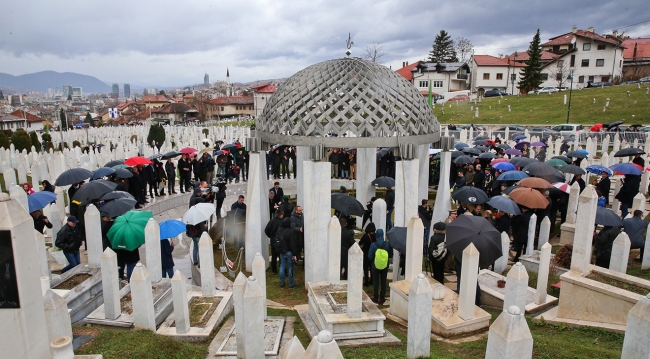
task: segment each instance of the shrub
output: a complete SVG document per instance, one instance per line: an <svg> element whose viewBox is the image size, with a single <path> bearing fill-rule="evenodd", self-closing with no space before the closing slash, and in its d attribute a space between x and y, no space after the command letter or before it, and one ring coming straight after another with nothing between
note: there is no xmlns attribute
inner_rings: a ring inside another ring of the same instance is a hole
<svg viewBox="0 0 650 359"><path fill-rule="evenodd" d="M130 142L133 143L137 142L138 138L137 135L132 135L130 138Z"/></svg>
<svg viewBox="0 0 650 359"><path fill-rule="evenodd" d="M148 145L152 145L152 143L157 142L161 144L165 141L165 131L162 125L156 124L152 125L151 124L147 138L147 143Z"/></svg>
<svg viewBox="0 0 650 359"><path fill-rule="evenodd" d="M75 140L72 144L73 148L78 147L82 148L81 147L81 146L80 142Z"/></svg>
<svg viewBox="0 0 650 359"><path fill-rule="evenodd" d="M34 146L35 150L38 152L40 152L41 148L41 144L36 133L34 132L30 132L30 138L32 146Z"/></svg>
<svg viewBox="0 0 650 359"><path fill-rule="evenodd" d="M28 152L31 150L32 143L30 137L25 130L21 129L18 129L13 135L11 141L14 145L16 149L20 152L24 149Z"/></svg>
<svg viewBox="0 0 650 359"><path fill-rule="evenodd" d="M10 145L10 142L4 131L0 131L0 147L7 149L9 149Z"/></svg>
<svg viewBox="0 0 650 359"><path fill-rule="evenodd" d="M52 140L52 138L50 134L48 133L46 133L41 136L41 138L46 142L51 142Z"/></svg>
<svg viewBox="0 0 650 359"><path fill-rule="evenodd" d="M206 137L206 139L209 134L209 129L205 128L203 130L202 128L202 132Z"/></svg>

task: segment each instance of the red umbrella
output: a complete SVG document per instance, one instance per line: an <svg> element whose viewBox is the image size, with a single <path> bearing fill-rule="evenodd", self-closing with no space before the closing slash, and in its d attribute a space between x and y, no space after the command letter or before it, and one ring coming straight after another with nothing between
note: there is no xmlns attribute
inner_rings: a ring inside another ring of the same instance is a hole
<svg viewBox="0 0 650 359"><path fill-rule="evenodd" d="M496 146L496 145L495 141L490 139L487 139L484 141L492 146Z"/></svg>
<svg viewBox="0 0 650 359"><path fill-rule="evenodd" d="M153 163L148 159L144 157L136 156L137 157L133 157L126 159L125 164L129 166L144 165L149 165Z"/></svg>
<svg viewBox="0 0 650 359"><path fill-rule="evenodd" d="M493 166L498 163L503 162L508 162L510 161L506 158L499 158L492 160L490 163L491 166Z"/></svg>
<svg viewBox="0 0 650 359"><path fill-rule="evenodd" d="M198 151L197 150L193 148L187 147L180 150L180 152L184 154L191 154Z"/></svg>
<svg viewBox="0 0 650 359"><path fill-rule="evenodd" d="M602 124L594 124L596 125L592 126L590 131L593 132L597 132L601 130L603 126Z"/></svg>

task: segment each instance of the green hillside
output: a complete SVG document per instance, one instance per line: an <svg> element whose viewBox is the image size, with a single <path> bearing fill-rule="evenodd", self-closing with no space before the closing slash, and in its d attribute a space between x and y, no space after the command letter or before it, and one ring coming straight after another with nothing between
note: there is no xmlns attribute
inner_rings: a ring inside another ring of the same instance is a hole
<svg viewBox="0 0 650 359"><path fill-rule="evenodd" d="M479 108L479 117L474 119L474 111L470 110L474 102L451 103L451 109L448 102L444 108L440 105L436 105L434 113L440 123L445 124L453 123L458 124L529 124L548 125L566 123L567 113L567 106L562 102L565 93L569 99L569 91L550 94L510 96L483 99L481 103L476 104ZM644 84L639 90L636 85L627 85L577 90L572 91L571 112L570 123L590 124L601 123L609 123L619 120L624 120L626 124L650 124L650 95L646 95L646 89L650 84ZM610 101L609 105L603 113L607 97ZM508 105L512 107L508 113ZM626 94L630 90L630 97ZM596 103L592 103L595 97Z"/></svg>

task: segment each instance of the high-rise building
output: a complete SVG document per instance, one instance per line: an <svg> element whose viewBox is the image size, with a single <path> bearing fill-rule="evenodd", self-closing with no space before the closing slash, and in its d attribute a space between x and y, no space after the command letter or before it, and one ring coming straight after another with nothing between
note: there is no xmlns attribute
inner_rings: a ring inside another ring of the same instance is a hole
<svg viewBox="0 0 650 359"><path fill-rule="evenodd" d="M64 85L63 88L63 98L67 99L71 99L72 93L72 86L70 85Z"/></svg>
<svg viewBox="0 0 650 359"><path fill-rule="evenodd" d="M2 90L0 90L0 100L4 100L4 98Z"/></svg>
<svg viewBox="0 0 650 359"><path fill-rule="evenodd" d="M75 100L81 100L83 97L82 87L72 87L72 99Z"/></svg>
<svg viewBox="0 0 650 359"><path fill-rule="evenodd" d="M147 96L148 94L148 90L149 89L145 88L143 90L143 96Z"/></svg>
<svg viewBox="0 0 650 359"><path fill-rule="evenodd" d="M205 86L209 86L210 82L209 81L209 75L206 73L205 72L204 79L204 84Z"/></svg>
<svg viewBox="0 0 650 359"><path fill-rule="evenodd" d="M119 85L117 83L113 83L112 87L112 91L111 93L117 96L119 96Z"/></svg>
<svg viewBox="0 0 650 359"><path fill-rule="evenodd" d="M124 97L129 98L131 93L130 86L130 84L129 83L125 83L123 87L124 88L123 93L124 93Z"/></svg>

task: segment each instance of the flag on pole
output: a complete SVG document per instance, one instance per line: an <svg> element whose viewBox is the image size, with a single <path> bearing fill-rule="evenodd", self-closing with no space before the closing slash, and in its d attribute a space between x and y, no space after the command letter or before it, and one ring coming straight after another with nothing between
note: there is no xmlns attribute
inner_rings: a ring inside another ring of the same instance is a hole
<svg viewBox="0 0 650 359"><path fill-rule="evenodd" d="M428 103L431 108L433 106L432 89L431 81L429 81L428 98Z"/></svg>

